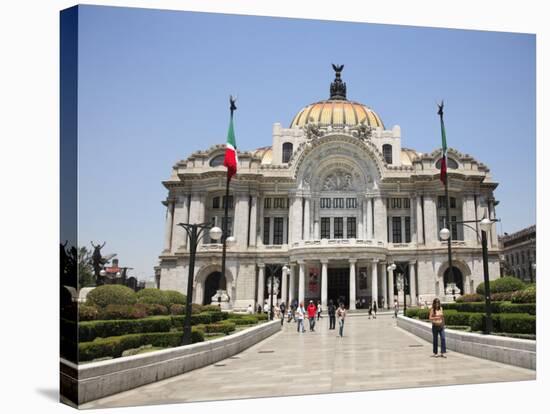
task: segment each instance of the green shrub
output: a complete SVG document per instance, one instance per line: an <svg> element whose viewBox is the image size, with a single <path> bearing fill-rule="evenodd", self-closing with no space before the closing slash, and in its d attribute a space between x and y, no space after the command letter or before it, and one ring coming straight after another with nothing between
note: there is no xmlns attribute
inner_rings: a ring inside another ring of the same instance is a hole
<svg viewBox="0 0 550 414"><path fill-rule="evenodd" d="M201 312L221 312L221 308L219 306L215 305L202 305L200 309L201 309Z"/></svg>
<svg viewBox="0 0 550 414"><path fill-rule="evenodd" d="M456 300L457 303L470 302L480 302L484 300L483 296L479 294L475 293L476 294L466 294L458 297Z"/></svg>
<svg viewBox="0 0 550 414"><path fill-rule="evenodd" d="M252 315L250 315L242 317L234 318L233 315L227 320L234 323L239 326L242 325L253 325L257 323L258 322L256 318Z"/></svg>
<svg viewBox="0 0 550 414"><path fill-rule="evenodd" d="M499 312L504 314L523 313L532 315L536 315L536 304L532 303L519 303L501 302L499 308Z"/></svg>
<svg viewBox="0 0 550 414"><path fill-rule="evenodd" d="M422 320L426 320L429 319L429 309L427 308L423 308L425 309L420 308L417 312L417 317Z"/></svg>
<svg viewBox="0 0 550 414"><path fill-rule="evenodd" d="M136 348L145 345L151 345L155 347L174 347L182 345L183 332L163 332L159 333L153 333L133 334L104 338L99 338L93 341L79 343L79 361L87 361L99 358L110 357L120 357L125 350ZM204 341L204 332L194 328L192 330L192 343Z"/></svg>
<svg viewBox="0 0 550 414"><path fill-rule="evenodd" d="M138 307L143 306L148 316L167 315L169 314L169 311L167 307L162 305L156 304L137 304L134 306Z"/></svg>
<svg viewBox="0 0 550 414"><path fill-rule="evenodd" d="M531 315L527 314L500 314L500 322L499 331L509 333L536 334L536 316Z"/></svg>
<svg viewBox="0 0 550 414"><path fill-rule="evenodd" d="M173 315L183 315L185 312L185 305L178 304L174 304L170 306L170 314Z"/></svg>
<svg viewBox="0 0 550 414"><path fill-rule="evenodd" d="M419 308L408 308L406 312L406 316L412 318L418 317L418 314Z"/></svg>
<svg viewBox="0 0 550 414"><path fill-rule="evenodd" d="M536 303L536 284L532 284L525 288L524 290L515 292L514 293L511 300L514 303Z"/></svg>
<svg viewBox="0 0 550 414"><path fill-rule="evenodd" d="M191 319L191 325L193 326L201 324L209 324L213 322L211 313L201 313L199 314L192 314ZM185 315L171 315L172 326L175 328L180 328L184 325ZM221 319L216 319L219 320Z"/></svg>
<svg viewBox="0 0 550 414"><path fill-rule="evenodd" d="M170 305L169 302L168 297L165 292L159 289L153 288L146 288L137 292L136 296L138 303L151 304L157 304L162 305L167 307Z"/></svg>
<svg viewBox="0 0 550 414"><path fill-rule="evenodd" d="M470 317L470 327L472 331L484 331L485 329L486 318L484 313L473 313ZM500 332L500 314L492 314L492 326L494 332Z"/></svg>
<svg viewBox="0 0 550 414"><path fill-rule="evenodd" d="M225 321L217 323L213 323L205 325L205 332L208 333L223 333L226 335L230 334L231 332L235 331L236 327L236 324L232 322L228 321Z"/></svg>
<svg viewBox="0 0 550 414"><path fill-rule="evenodd" d="M444 312L445 318L445 324L448 325L466 326L470 326L470 318L473 313L461 312L457 312L448 311Z"/></svg>
<svg viewBox="0 0 550 414"><path fill-rule="evenodd" d="M186 295L185 295L178 291L172 290L165 290L161 292L163 292L165 296L167 303L165 306L169 307L172 305L176 304L181 305L185 305L186 303Z"/></svg>
<svg viewBox="0 0 550 414"><path fill-rule="evenodd" d="M491 296L491 301L511 301L511 299L516 292L501 292L499 293L492 293Z"/></svg>
<svg viewBox="0 0 550 414"><path fill-rule="evenodd" d="M86 342L99 337L103 338L107 337L141 333L158 332L169 332L172 326L170 317L166 316L156 316L148 318L131 320L107 320L83 322L79 323L79 341Z"/></svg>
<svg viewBox="0 0 550 414"><path fill-rule="evenodd" d="M221 312L215 311L214 312L210 311L208 312L203 312L210 316L211 323L213 323L224 320L228 319L229 314L225 312Z"/></svg>
<svg viewBox="0 0 550 414"><path fill-rule="evenodd" d="M133 305L109 305L99 311L99 315L97 319L102 320L136 319L140 319L144 318L148 316L147 312L145 308Z"/></svg>
<svg viewBox="0 0 550 414"><path fill-rule="evenodd" d="M255 314L254 317L259 321L267 321L268 319L268 315L263 313L259 314ZM252 316L251 314L250 316Z"/></svg>
<svg viewBox="0 0 550 414"><path fill-rule="evenodd" d="M202 312L202 305L197 304L193 303L192 304L192 314L198 314Z"/></svg>
<svg viewBox="0 0 550 414"><path fill-rule="evenodd" d="M444 304L443 307L445 309L451 310L456 310L459 312L472 312L485 313L485 302L463 302L461 303L456 303ZM499 313L499 307L501 302L491 302L491 309L493 313Z"/></svg>
<svg viewBox="0 0 550 414"><path fill-rule="evenodd" d="M79 321L86 321L95 320L97 319L99 314L98 309L94 306L83 305L79 305L78 307L79 317Z"/></svg>
<svg viewBox="0 0 550 414"><path fill-rule="evenodd" d="M491 293L510 292L521 290L525 288L525 283L519 279L511 276L508 276L497 279L489 281ZM478 285L476 289L477 294L484 295L484 284L483 282Z"/></svg>
<svg viewBox="0 0 550 414"><path fill-rule="evenodd" d="M102 285L92 290L87 296L87 304L95 305L99 307L105 307L109 305L131 305L136 303L136 293L131 289L122 285Z"/></svg>

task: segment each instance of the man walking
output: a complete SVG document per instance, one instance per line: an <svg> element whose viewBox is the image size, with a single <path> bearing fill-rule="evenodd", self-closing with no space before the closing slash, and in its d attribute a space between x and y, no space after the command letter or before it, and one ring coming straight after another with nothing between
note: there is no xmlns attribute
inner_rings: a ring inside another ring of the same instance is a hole
<svg viewBox="0 0 550 414"><path fill-rule="evenodd" d="M308 317L309 321L309 326L310 332L314 332L315 324L315 319L317 311L317 308L314 303L313 300L310 300L307 310Z"/></svg>
<svg viewBox="0 0 550 414"><path fill-rule="evenodd" d="M399 309L399 304L397 299L395 299L394 302L394 314L393 318L397 318Z"/></svg>
<svg viewBox="0 0 550 414"><path fill-rule="evenodd" d="M280 309L281 325L285 324L284 323L284 320L286 315L285 310L286 312L286 307L284 302L283 301L280 305Z"/></svg>
<svg viewBox="0 0 550 414"><path fill-rule="evenodd" d="M336 318L335 313L336 315L336 308L334 305L332 300L330 300L327 309L329 317L329 329L331 330L335 329L335 324Z"/></svg>
<svg viewBox="0 0 550 414"><path fill-rule="evenodd" d="M305 314L305 310L303 306L303 305L302 301L297 308L295 313L297 322L297 332L301 332L303 333L305 332L304 323Z"/></svg>

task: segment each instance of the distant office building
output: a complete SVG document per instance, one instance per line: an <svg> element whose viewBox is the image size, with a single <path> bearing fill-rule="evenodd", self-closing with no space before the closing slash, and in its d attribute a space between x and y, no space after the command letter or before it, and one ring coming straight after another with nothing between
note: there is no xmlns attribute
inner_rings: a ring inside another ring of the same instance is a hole
<svg viewBox="0 0 550 414"><path fill-rule="evenodd" d="M499 242L501 249L501 266L503 275L511 275L528 282L532 282L536 281L536 224L511 234L504 233L504 235L499 237Z"/></svg>

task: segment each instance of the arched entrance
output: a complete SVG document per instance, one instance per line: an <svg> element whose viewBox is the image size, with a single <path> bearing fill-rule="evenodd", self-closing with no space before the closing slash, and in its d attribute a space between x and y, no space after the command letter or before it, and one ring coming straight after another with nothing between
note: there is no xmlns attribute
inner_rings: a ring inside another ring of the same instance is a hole
<svg viewBox="0 0 550 414"><path fill-rule="evenodd" d="M222 276L221 272L216 271L209 274L205 279L204 286L203 305L207 305L211 303L211 298L216 294L217 290L226 290L226 279Z"/></svg>
<svg viewBox="0 0 550 414"><path fill-rule="evenodd" d="M446 291L448 284L454 282L460 291L461 295L465 293L463 279L463 275L461 271L457 267L453 266L451 273L451 268L446 268L444 275L444 281L445 291Z"/></svg>

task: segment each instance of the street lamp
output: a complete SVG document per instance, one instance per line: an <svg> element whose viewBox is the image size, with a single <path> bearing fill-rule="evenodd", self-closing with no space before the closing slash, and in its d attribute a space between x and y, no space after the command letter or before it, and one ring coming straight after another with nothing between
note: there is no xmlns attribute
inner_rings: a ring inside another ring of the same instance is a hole
<svg viewBox="0 0 550 414"><path fill-rule="evenodd" d="M489 278L488 259L487 234L491 229L493 223L499 220L497 219L491 219L484 217L480 220L458 221L453 221L452 224L462 224L477 232L474 228L465 223L480 223L482 237L481 238L482 249L483 267L484 286L485 306L485 316L486 320L484 333L489 335L492 331L492 315ZM450 232L446 227L440 230L440 237L444 240L449 240Z"/></svg>
<svg viewBox="0 0 550 414"><path fill-rule="evenodd" d="M194 270L197 245L204 235L206 230L210 229L209 234L210 238L214 240L218 239L222 235L222 230L218 227L212 227L212 224L208 223L192 224L184 223L177 224L185 229L189 237L190 254L187 287L186 310L184 322L183 337L182 344L187 345L192 343L191 326L192 304Z"/></svg>

